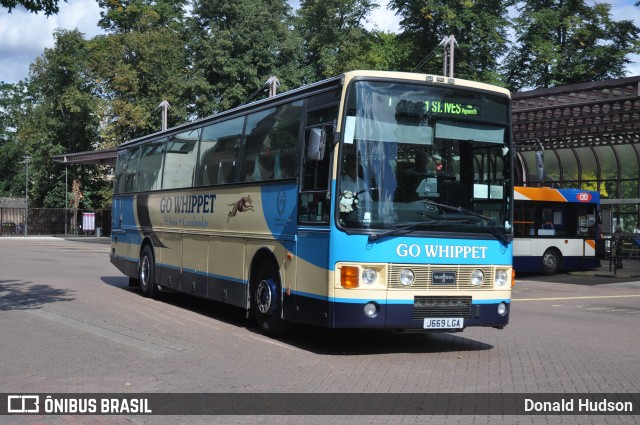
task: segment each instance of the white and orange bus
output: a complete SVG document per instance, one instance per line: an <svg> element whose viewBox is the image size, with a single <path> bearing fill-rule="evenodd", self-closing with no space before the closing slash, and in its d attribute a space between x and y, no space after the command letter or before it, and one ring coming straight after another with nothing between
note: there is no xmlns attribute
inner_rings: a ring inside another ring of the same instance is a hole
<svg viewBox="0 0 640 425"><path fill-rule="evenodd" d="M551 274L561 271L584 270L599 267L601 263L596 256L596 241L599 236L599 209L600 197L597 191L574 189L559 189L516 186L514 189L515 211L514 267L519 272L533 272Z"/></svg>
<svg viewBox="0 0 640 425"><path fill-rule="evenodd" d="M504 327L509 321L512 277L513 163L509 91L494 86L432 75L389 72L355 71L122 144L118 149L113 207L111 261L149 296L160 290L178 291L244 308L255 317L262 332L275 336L290 322L337 328L365 328L399 330L458 331L470 326Z"/></svg>

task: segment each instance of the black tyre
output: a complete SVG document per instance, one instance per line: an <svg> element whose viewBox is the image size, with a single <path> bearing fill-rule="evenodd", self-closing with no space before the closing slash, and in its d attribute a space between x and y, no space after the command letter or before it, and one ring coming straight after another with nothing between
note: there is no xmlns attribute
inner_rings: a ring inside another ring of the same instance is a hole
<svg viewBox="0 0 640 425"><path fill-rule="evenodd" d="M556 248L547 249L543 255L542 260L543 273L546 275L552 275L556 273L560 270L562 258L560 253Z"/></svg>
<svg viewBox="0 0 640 425"><path fill-rule="evenodd" d="M279 275L274 267L266 265L261 265L256 270L250 286L251 309L260 330L264 334L273 337L279 336L283 334L286 328L284 320L282 318L282 290Z"/></svg>
<svg viewBox="0 0 640 425"><path fill-rule="evenodd" d="M150 246L146 245L143 250L140 258L139 271L139 282L144 296L149 297L153 297L155 293L155 264L153 251Z"/></svg>

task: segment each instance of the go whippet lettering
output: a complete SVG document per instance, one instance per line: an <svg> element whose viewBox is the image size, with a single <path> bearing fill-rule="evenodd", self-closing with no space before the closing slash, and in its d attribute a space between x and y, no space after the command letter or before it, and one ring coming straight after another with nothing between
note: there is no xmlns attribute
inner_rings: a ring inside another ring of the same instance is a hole
<svg viewBox="0 0 640 425"><path fill-rule="evenodd" d="M169 197L163 197L160 201L160 213L182 213L191 214L198 213L209 214L214 212L214 207L216 198L216 194L203 194L199 195L193 195Z"/></svg>
<svg viewBox="0 0 640 425"><path fill-rule="evenodd" d="M471 246L449 245L437 245L425 244L423 248L421 245L415 244L410 245L402 243L397 245L396 250L396 254L400 257L411 257L416 258L422 256L429 258L446 258L483 259L487 258L488 246Z"/></svg>

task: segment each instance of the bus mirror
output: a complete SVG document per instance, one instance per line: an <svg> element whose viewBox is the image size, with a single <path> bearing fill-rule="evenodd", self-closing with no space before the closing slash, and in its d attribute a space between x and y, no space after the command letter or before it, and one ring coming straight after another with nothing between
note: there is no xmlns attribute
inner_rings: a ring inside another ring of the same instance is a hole
<svg viewBox="0 0 640 425"><path fill-rule="evenodd" d="M312 160L321 161L324 157L325 150L326 144L326 133L324 129L318 128L311 129L310 138L307 151L307 157Z"/></svg>
<svg viewBox="0 0 640 425"><path fill-rule="evenodd" d="M540 186L544 185L544 151L538 149L535 153L536 164L538 181Z"/></svg>

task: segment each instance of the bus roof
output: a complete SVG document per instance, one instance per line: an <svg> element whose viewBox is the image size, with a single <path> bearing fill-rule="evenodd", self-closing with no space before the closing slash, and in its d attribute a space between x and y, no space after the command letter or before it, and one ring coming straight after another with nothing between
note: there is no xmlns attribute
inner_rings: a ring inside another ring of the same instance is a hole
<svg viewBox="0 0 640 425"><path fill-rule="evenodd" d="M351 79L359 77L398 79L420 82L440 83L444 85L450 85L461 87L491 91L511 97L508 89L484 83L467 80L463 79L446 77L437 75L388 71L378 71L357 70L344 73L345 80L343 84L347 85Z"/></svg>
<svg viewBox="0 0 640 425"><path fill-rule="evenodd" d="M306 93L341 86L345 88L352 79L359 78L397 79L402 80L440 84L444 86L454 86L489 91L510 97L510 91L504 88L492 85L461 79L445 77L436 75L389 71L355 70L330 78L284 92L273 97L263 99L239 106L235 108L217 113L194 121L181 124L163 131L155 132L123 143L117 148L126 147L147 141L165 135L169 135L201 126L207 122L232 117L250 110L275 104L302 96Z"/></svg>

